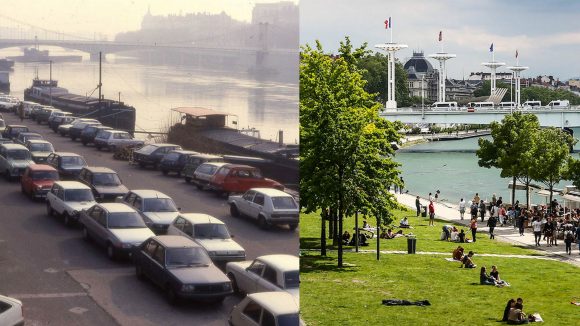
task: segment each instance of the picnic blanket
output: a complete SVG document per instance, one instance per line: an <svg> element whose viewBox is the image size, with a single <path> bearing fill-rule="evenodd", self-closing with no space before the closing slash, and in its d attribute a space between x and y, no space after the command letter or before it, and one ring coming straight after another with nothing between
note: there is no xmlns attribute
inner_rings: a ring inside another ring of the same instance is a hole
<svg viewBox="0 0 580 326"><path fill-rule="evenodd" d="M381 301L383 305L392 306L400 306L398 305L405 306L413 305L420 306L429 306L431 305L429 301L427 300L422 300L411 302L413 301L394 299L386 299Z"/></svg>

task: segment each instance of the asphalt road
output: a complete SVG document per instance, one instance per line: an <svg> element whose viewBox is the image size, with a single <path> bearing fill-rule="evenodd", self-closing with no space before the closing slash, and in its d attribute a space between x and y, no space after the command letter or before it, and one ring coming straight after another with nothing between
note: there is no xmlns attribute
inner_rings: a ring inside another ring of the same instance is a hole
<svg viewBox="0 0 580 326"><path fill-rule="evenodd" d="M34 202L20 193L19 182L8 182L0 178L0 293L21 299L24 304L24 315L28 325L226 325L230 309L242 299L238 296L229 296L221 305L196 302L183 302L177 306L171 306L164 299L162 291L151 283L139 281L134 274L134 268L129 261L113 262L107 259L104 249L83 240L79 227L67 228L59 219L47 217L44 202ZM237 241L246 249L248 260L264 254L283 253L297 255L299 247L298 230L294 232L286 228L275 228L267 231L261 230L250 220L230 217L226 200L210 193L199 191L179 178L164 176L158 171L130 166L128 162L114 160L110 152L100 152L92 147L85 147L79 142L73 142L54 133L45 125L40 126L28 120L23 121L31 130L41 134L54 145L57 151L69 151L83 155L90 166L105 166L116 170L128 189L156 189L171 196L183 212L194 212L210 214L225 222ZM3 112L6 124L21 124L15 115Z"/></svg>

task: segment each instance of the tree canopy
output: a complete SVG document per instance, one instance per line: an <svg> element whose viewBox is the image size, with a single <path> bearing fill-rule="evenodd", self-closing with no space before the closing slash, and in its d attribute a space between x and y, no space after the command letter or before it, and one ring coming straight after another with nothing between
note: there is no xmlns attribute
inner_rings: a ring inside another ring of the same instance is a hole
<svg viewBox="0 0 580 326"><path fill-rule="evenodd" d="M375 95L375 100L383 104L387 101L388 65L387 56L378 52L373 53L367 50L364 55L357 61L356 65L361 71L363 77L367 82L363 88L368 92ZM395 98L399 107L411 106L413 102L409 95L407 72L400 62L395 62Z"/></svg>
<svg viewBox="0 0 580 326"><path fill-rule="evenodd" d="M523 88L521 92L521 96L522 102L530 100L537 100L541 101L543 105L547 105L550 101L559 100L569 100L571 105L580 105L580 97L569 91L562 89L558 89L554 90L542 87L533 86L531 87Z"/></svg>

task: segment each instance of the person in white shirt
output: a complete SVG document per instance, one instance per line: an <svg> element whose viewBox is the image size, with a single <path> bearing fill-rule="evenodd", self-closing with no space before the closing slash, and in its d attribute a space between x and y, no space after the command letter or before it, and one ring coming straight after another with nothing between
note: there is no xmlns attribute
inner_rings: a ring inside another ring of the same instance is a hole
<svg viewBox="0 0 580 326"><path fill-rule="evenodd" d="M407 218L408 217L404 217L400 222L400 227L403 228L409 228L409 222Z"/></svg>
<svg viewBox="0 0 580 326"><path fill-rule="evenodd" d="M540 243L542 231L542 224L538 216L532 223L532 226L534 234L535 240L535 244L536 246L540 246Z"/></svg>
<svg viewBox="0 0 580 326"><path fill-rule="evenodd" d="M462 221L464 219L464 215L466 206L466 204L463 198L462 197L459 203L459 207L460 217Z"/></svg>

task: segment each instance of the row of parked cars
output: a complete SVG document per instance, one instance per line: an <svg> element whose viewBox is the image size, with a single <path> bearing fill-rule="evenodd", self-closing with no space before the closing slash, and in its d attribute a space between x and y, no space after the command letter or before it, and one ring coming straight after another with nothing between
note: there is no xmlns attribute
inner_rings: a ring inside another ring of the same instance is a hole
<svg viewBox="0 0 580 326"><path fill-rule="evenodd" d="M160 286L170 302L185 298L220 301L234 292L250 293L232 312L229 322L234 325L295 325L298 321L298 295L299 281L298 258L290 255L268 255L259 257L253 261L245 261L245 250L233 240L225 224L218 219L205 214L193 213L183 213L169 196L154 190L130 190L125 187L116 172L105 167L91 167L79 154L51 151L44 159L39 156L33 161L30 146L35 142L39 144L47 141L36 139L24 139L24 145L5 143L0 146L0 159L16 161L11 152L20 151L20 156L31 159L21 166L13 163L14 168L9 168L9 179L21 178L21 191L32 198L46 198L47 215L61 217L66 225L80 224L83 237L105 247L108 255L112 260L129 256L134 260L136 275L142 279L149 279ZM244 196L230 196L232 211L238 217L248 210L236 208L240 205L232 197L251 197L251 202L259 191L272 198L272 207L280 201L297 205L292 196L272 188L249 189ZM179 160L183 154L190 154L184 162L189 162L190 156L200 154L175 148L171 150L164 149L169 161ZM28 130L13 125L8 127L5 135L15 140ZM166 146L157 144L151 154ZM230 164L224 175L237 167ZM66 133L70 134L74 122ZM220 167L228 165L220 161ZM241 173L242 178L251 175ZM274 214L271 219L281 218ZM288 199L276 199L281 196Z"/></svg>

